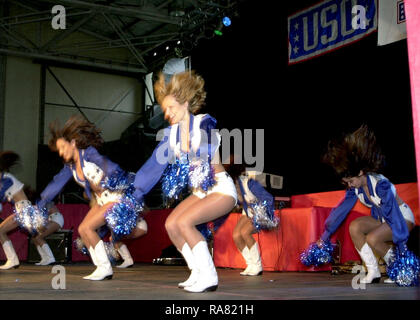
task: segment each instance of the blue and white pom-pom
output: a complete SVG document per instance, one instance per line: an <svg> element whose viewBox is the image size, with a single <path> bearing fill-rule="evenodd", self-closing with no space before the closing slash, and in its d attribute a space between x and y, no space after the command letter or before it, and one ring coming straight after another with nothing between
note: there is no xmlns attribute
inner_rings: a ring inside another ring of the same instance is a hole
<svg viewBox="0 0 420 320"><path fill-rule="evenodd" d="M311 243L309 247L305 251L301 253L300 258L301 262L307 266L319 266L330 263L333 261L332 255L334 250L335 245L330 242L330 240L324 241L320 239L320 245L316 242Z"/></svg>
<svg viewBox="0 0 420 320"><path fill-rule="evenodd" d="M113 240L116 241L125 236L130 234L132 230L136 227L137 223L137 219L139 212L143 210L143 204L138 203L134 197L130 194L125 194L121 200L121 201L115 204L109 209L105 212L105 219L109 228L110 228L113 234Z"/></svg>
<svg viewBox="0 0 420 320"><path fill-rule="evenodd" d="M402 249L396 248L396 253L393 261L387 267L387 273L390 279L394 281L397 285L406 287L413 286L418 286L419 282L420 260L414 253L408 250L406 246Z"/></svg>
<svg viewBox="0 0 420 320"><path fill-rule="evenodd" d="M269 230L277 227L279 223L279 218L274 214L274 210L272 210L266 200L260 201L250 204L250 208L252 209L253 213L253 223L256 230L259 231L262 229Z"/></svg>
<svg viewBox="0 0 420 320"><path fill-rule="evenodd" d="M25 206L18 212L14 209L15 216L15 220L19 226L27 231L31 234L34 235L38 234L40 230L48 224L48 219L49 215L46 209L40 209L31 205L27 205L29 206Z"/></svg>
<svg viewBox="0 0 420 320"><path fill-rule="evenodd" d="M163 175L162 182L162 191L165 198L174 199L178 199L179 197L188 185L188 180L189 166L188 162L182 161L177 158L173 164L169 164L165 171Z"/></svg>
<svg viewBox="0 0 420 320"><path fill-rule="evenodd" d="M108 177L108 175L101 183L101 187L108 190L113 191L120 191L122 192L126 190L133 184L135 176L134 175L134 178L132 173L128 173L123 170L116 170L113 174Z"/></svg>
<svg viewBox="0 0 420 320"><path fill-rule="evenodd" d="M85 246L81 238L79 237L73 241L74 248L78 250L80 252L85 255L87 255L89 254L88 250Z"/></svg>
<svg viewBox="0 0 420 320"><path fill-rule="evenodd" d="M215 178L215 174L213 166L206 160L199 158L190 161L189 172L189 186L194 189L200 189L206 192L214 186L216 182Z"/></svg>
<svg viewBox="0 0 420 320"><path fill-rule="evenodd" d="M118 250L114 247L113 243L109 242L104 242L104 244L105 250L109 259L111 263L114 263L120 259L121 259L120 254L119 256Z"/></svg>

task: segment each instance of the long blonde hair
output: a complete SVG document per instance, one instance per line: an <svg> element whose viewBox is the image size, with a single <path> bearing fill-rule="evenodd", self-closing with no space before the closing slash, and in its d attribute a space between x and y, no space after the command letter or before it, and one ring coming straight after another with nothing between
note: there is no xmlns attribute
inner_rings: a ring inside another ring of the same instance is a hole
<svg viewBox="0 0 420 320"><path fill-rule="evenodd" d="M165 97L171 95L181 104L188 102L188 109L192 114L196 114L204 104L206 96L206 93L204 89L204 79L194 71L187 71L185 72L177 73L172 76L168 83L165 82L165 77L163 73L159 73L158 79L154 85L155 96L158 103L162 106L162 102Z"/></svg>

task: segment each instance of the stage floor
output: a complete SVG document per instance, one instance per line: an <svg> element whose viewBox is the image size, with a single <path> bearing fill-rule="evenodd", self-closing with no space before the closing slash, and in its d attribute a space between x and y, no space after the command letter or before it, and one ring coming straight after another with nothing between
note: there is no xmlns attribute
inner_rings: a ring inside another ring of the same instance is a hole
<svg viewBox="0 0 420 320"><path fill-rule="evenodd" d="M186 267L148 264L136 264L130 269L120 269L114 268L114 276L112 280L98 281L83 280L82 277L93 271L93 265L85 263L65 264L65 289L53 289L53 283L60 284L55 277L64 273L52 274L52 266L36 266L32 264L22 264L18 269L8 270L0 270L0 300L7 300L74 300L106 300L110 299L121 300L251 300L353 300L420 300L420 287L407 288L383 284L367 285L365 289L352 289L352 282L353 274L332 275L328 272L266 272L260 277L248 277L238 275L241 270L218 268L219 282L218 291L198 294L185 292L177 287L177 283L186 279L188 275Z"/></svg>

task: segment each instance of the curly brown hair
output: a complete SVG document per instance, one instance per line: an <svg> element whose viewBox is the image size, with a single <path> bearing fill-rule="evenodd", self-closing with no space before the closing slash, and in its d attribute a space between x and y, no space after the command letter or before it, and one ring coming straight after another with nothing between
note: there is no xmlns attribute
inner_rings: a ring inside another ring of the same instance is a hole
<svg viewBox="0 0 420 320"><path fill-rule="evenodd" d="M332 167L340 178L351 177L358 176L361 170L365 173L372 172L377 173L383 169L385 157L384 157L378 144L374 133L365 125L363 125L355 131L349 134L347 134L339 140L330 140L327 147L327 152L322 156L322 161Z"/></svg>
<svg viewBox="0 0 420 320"><path fill-rule="evenodd" d="M76 147L79 149L85 149L91 146L98 148L102 146L104 142L100 134L100 131L95 125L79 115L74 115L69 118L61 129L58 120L56 120L49 125L51 137L48 143L49 148L53 151L57 151L56 143L58 139L62 138L69 142L70 142L74 139L76 143Z"/></svg>
<svg viewBox="0 0 420 320"><path fill-rule="evenodd" d="M9 171L9 169L13 166L17 164L20 159L19 155L16 153L12 151L3 151L1 152L0 153L0 172Z"/></svg>
<svg viewBox="0 0 420 320"><path fill-rule="evenodd" d="M168 83L165 82L165 77L163 73L159 73L158 78L154 85L154 90L157 102L161 105L165 97L171 95L181 104L188 102L188 109L192 114L196 114L204 104L206 96L206 93L204 89L204 79L194 71L188 71L174 74Z"/></svg>

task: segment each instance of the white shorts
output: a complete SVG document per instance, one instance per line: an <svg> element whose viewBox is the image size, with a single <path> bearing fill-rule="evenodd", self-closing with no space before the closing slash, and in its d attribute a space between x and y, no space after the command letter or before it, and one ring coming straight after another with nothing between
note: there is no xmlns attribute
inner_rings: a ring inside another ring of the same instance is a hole
<svg viewBox="0 0 420 320"><path fill-rule="evenodd" d="M12 201L14 195L21 190L24 186L24 184L15 178L12 174L8 173L4 173L4 178L8 178L12 180L12 185L5 191L5 195L8 200L8 201Z"/></svg>
<svg viewBox="0 0 420 320"><path fill-rule="evenodd" d="M407 220L415 224L415 220L414 215L410 207L405 203L404 203L399 206L399 207L405 220Z"/></svg>
<svg viewBox="0 0 420 320"><path fill-rule="evenodd" d="M202 199L211 194L216 192L231 196L234 198L235 202L235 207L237 203L237 193L235 185L231 177L225 172L220 172L215 175L216 184L211 188L211 189L206 192L204 192L200 190L195 190L194 189L193 194L201 199Z"/></svg>
<svg viewBox="0 0 420 320"><path fill-rule="evenodd" d="M411 209L406 203L401 203L403 204L399 205L400 210L405 220L412 222L414 224L415 224L415 220L414 215ZM382 223L385 223L385 219L383 217L382 219Z"/></svg>
<svg viewBox="0 0 420 320"><path fill-rule="evenodd" d="M118 192L112 192L108 190L106 190L102 192L100 196L99 196L96 194L95 194L97 202L100 206L102 206L108 203L113 202L118 202L122 199L123 195L122 193Z"/></svg>
<svg viewBox="0 0 420 320"><path fill-rule="evenodd" d="M64 219L63 215L59 212L56 212L49 215L49 221L57 223L60 227L60 229L63 228L64 224Z"/></svg>
<svg viewBox="0 0 420 320"><path fill-rule="evenodd" d="M146 221L143 219L139 219L137 223L136 228L143 230L146 232L148 231L148 227Z"/></svg>

